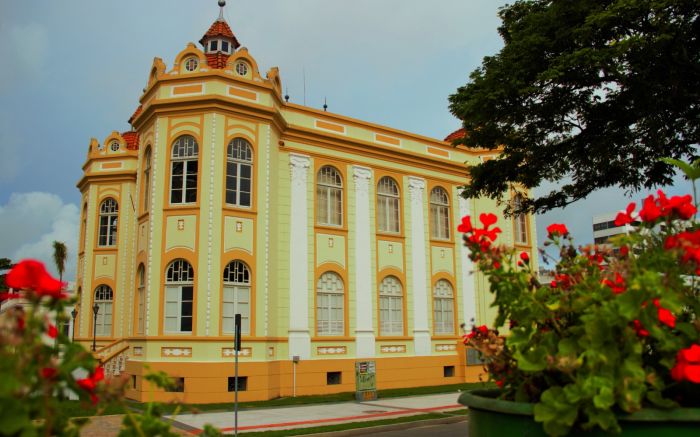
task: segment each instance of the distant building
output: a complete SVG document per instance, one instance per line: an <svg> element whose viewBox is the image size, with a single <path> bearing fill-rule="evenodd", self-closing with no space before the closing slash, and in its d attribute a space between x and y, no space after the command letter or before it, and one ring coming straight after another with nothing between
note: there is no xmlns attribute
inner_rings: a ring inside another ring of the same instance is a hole
<svg viewBox="0 0 700 437"><path fill-rule="evenodd" d="M614 222L618 212L610 213L593 216L593 234L594 244L610 247L608 241L611 237L619 235L625 235L634 231L635 227L631 225L616 226Z"/></svg>

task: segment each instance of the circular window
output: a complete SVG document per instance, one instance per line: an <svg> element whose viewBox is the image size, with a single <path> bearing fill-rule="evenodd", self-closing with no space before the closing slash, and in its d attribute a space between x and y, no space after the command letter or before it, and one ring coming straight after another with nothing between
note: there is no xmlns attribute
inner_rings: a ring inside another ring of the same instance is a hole
<svg viewBox="0 0 700 437"><path fill-rule="evenodd" d="M119 142L115 141L113 141L110 145L110 147L113 152L117 152L120 148L120 146Z"/></svg>
<svg viewBox="0 0 700 437"><path fill-rule="evenodd" d="M246 75L248 71L248 67L245 63L241 62L238 62L235 67L237 74L244 76Z"/></svg>
<svg viewBox="0 0 700 437"><path fill-rule="evenodd" d="M198 66L198 62L197 58L193 57L189 57L185 62L185 70L189 72L192 72L196 70Z"/></svg>

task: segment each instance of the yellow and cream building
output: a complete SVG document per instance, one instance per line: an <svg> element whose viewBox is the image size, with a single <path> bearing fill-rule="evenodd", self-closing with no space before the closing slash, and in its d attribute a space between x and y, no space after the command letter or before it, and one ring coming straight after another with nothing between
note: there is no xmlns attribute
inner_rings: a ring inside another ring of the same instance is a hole
<svg viewBox="0 0 700 437"><path fill-rule="evenodd" d="M501 216L502 240L531 252L535 229L532 217L502 218L502 207L492 200L460 198L458 187L465 183L465 164L488 157L446 142L292 103L285 100L277 67L262 75L247 49L241 47L221 14L201 40L202 49L190 42L169 67L156 57L138 108L130 120L132 131L111 134L101 142L92 139L78 186L82 194L81 232L76 287L81 297L75 339L91 347L94 335L99 355L111 373L128 373L132 383L127 395L138 400L164 400L178 398L194 403L232 401L234 313L242 313L243 327L240 373L245 379L241 401L355 390L355 361L375 360L378 389L457 383L476 379L481 366L467 366L464 349L459 347L460 323L488 323L494 316L484 278L476 273L455 229L463 215L493 212ZM143 378L147 367L176 376L179 386L176 392L155 391Z"/></svg>

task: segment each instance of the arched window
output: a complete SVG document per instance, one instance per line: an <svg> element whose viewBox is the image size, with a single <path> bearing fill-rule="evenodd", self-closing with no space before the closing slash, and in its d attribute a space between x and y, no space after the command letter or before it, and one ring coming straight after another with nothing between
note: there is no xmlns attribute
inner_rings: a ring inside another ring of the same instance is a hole
<svg viewBox="0 0 700 437"><path fill-rule="evenodd" d="M224 333L233 334L235 330L234 324L235 314L241 314L241 332L245 334L250 334L250 300L251 278L250 269L242 262L237 260L228 264L225 268L223 274L224 287L223 292L222 325L222 329Z"/></svg>
<svg viewBox="0 0 700 437"><path fill-rule="evenodd" d="M440 187L436 187L431 190L430 199L431 227L431 237L437 239L450 239L450 213L449 198L446 191Z"/></svg>
<svg viewBox="0 0 700 437"><path fill-rule="evenodd" d="M380 232L387 232L396 233L400 232L400 196L397 183L391 178L387 176L380 178L377 189L377 216L378 228Z"/></svg>
<svg viewBox="0 0 700 437"><path fill-rule="evenodd" d="M317 332L319 336L343 335L344 331L344 285L340 276L332 272L327 272L321 275L317 283Z"/></svg>
<svg viewBox="0 0 700 437"><path fill-rule="evenodd" d="M380 328L380 336L395 335L403 335L403 291L401 283L395 276L387 276L382 281L379 288Z"/></svg>
<svg viewBox="0 0 700 437"><path fill-rule="evenodd" d="M338 170L330 166L324 166L319 171L317 177L317 223L321 225L342 226L343 222L343 196L342 179Z"/></svg>
<svg viewBox="0 0 700 437"><path fill-rule="evenodd" d="M111 288L105 285L100 285L95 290L94 297L94 301L98 306L99 308L96 320L95 331L95 336L108 337L112 335L113 296L113 293Z"/></svg>
<svg viewBox="0 0 700 437"><path fill-rule="evenodd" d="M137 287L137 312L136 335L143 335L145 330L145 304L146 296L145 291L146 287L145 274L145 268L143 264L140 264L137 271L137 278L138 282Z"/></svg>
<svg viewBox="0 0 700 437"><path fill-rule="evenodd" d="M169 264L166 271L165 316L164 330L168 333L192 333L194 282L194 272L192 267L186 260L178 259Z"/></svg>
<svg viewBox="0 0 700 437"><path fill-rule="evenodd" d="M198 145L194 137L187 135L183 135L176 139L172 146L171 163L171 179L170 202L172 204L196 203L197 199Z"/></svg>
<svg viewBox="0 0 700 437"><path fill-rule="evenodd" d="M108 198L103 201L100 207L100 218L98 242L98 246L103 247L116 246L118 217L118 204L113 198Z"/></svg>
<svg viewBox="0 0 700 437"><path fill-rule="evenodd" d="M526 214L522 213L515 216L514 215L515 234L515 243L522 244L528 244L527 222L527 218ZM518 194L514 197L513 205L514 211L522 207L523 199L522 195Z"/></svg>
<svg viewBox="0 0 700 437"><path fill-rule="evenodd" d="M454 334L454 295L452 286L447 280L441 279L436 282L434 289L433 309L434 313L433 321L435 334Z"/></svg>
<svg viewBox="0 0 700 437"><path fill-rule="evenodd" d="M252 167L253 157L252 148L249 142L242 138L235 138L228 144L227 153L226 176L226 203L232 205L247 207L251 207L252 175Z"/></svg>
<svg viewBox="0 0 700 437"><path fill-rule="evenodd" d="M150 205L151 174L151 149L148 145L144 154L143 186L143 200L144 198L143 205L144 211L148 212Z"/></svg>

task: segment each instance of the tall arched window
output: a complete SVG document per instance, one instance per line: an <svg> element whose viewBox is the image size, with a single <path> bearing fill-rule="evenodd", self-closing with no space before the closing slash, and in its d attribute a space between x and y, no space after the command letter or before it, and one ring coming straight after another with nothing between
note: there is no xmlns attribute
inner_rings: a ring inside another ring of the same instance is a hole
<svg viewBox="0 0 700 437"><path fill-rule="evenodd" d="M176 139L172 146L171 163L171 179L170 202L172 204L196 203L197 199L198 145L194 137L187 135L183 135Z"/></svg>
<svg viewBox="0 0 700 437"><path fill-rule="evenodd" d="M431 237L437 239L450 239L450 213L449 198L446 191L440 187L436 187L431 190L430 199L431 227Z"/></svg>
<svg viewBox="0 0 700 437"><path fill-rule="evenodd" d="M143 200L144 198L143 205L144 212L148 211L150 207L150 200L151 178L151 149L148 145L144 154L143 186Z"/></svg>
<svg viewBox="0 0 700 437"><path fill-rule="evenodd" d="M242 262L237 260L228 264L224 270L223 277L224 284L223 293L222 324L222 329L224 333L233 334L235 329L234 324L235 314L241 314L241 332L245 334L250 334L250 302L251 276L249 268Z"/></svg>
<svg viewBox="0 0 700 437"><path fill-rule="evenodd" d="M515 234L515 243L522 244L528 244L527 223L527 218L526 214L522 213L515 216L514 215ZM514 197L513 205L514 211L522 207L523 199L522 195L518 194Z"/></svg>
<svg viewBox="0 0 700 437"><path fill-rule="evenodd" d="M84 250L86 245L87 233L87 219L88 207L86 202L83 207L82 215L81 219L81 249Z"/></svg>
<svg viewBox="0 0 700 437"><path fill-rule="evenodd" d="M227 153L226 178L226 203L232 205L247 207L251 207L252 175L252 169L253 157L252 148L249 142L242 138L235 138L228 144Z"/></svg>
<svg viewBox="0 0 700 437"><path fill-rule="evenodd" d="M447 280L441 279L436 282L434 289L433 309L434 313L433 321L435 334L454 334L454 295L452 286Z"/></svg>
<svg viewBox="0 0 700 437"><path fill-rule="evenodd" d="M400 232L400 196L397 183L391 178L387 176L380 178L377 189L377 219L379 232L387 232L396 233Z"/></svg>
<svg viewBox="0 0 700 437"><path fill-rule="evenodd" d="M113 296L113 293L111 288L105 285L100 285L95 290L94 297L94 301L99 307L99 308L96 320L95 330L96 336L107 337L112 335Z"/></svg>
<svg viewBox="0 0 700 437"><path fill-rule="evenodd" d="M340 276L333 272L327 272L321 275L317 283L317 332L319 336L343 335L344 331L344 285Z"/></svg>
<svg viewBox="0 0 700 437"><path fill-rule="evenodd" d="M192 333L194 282L194 272L192 266L186 261L182 259L177 259L169 264L166 271L165 306L164 314L165 318L164 331L168 333Z"/></svg>
<svg viewBox="0 0 700 437"><path fill-rule="evenodd" d="M137 271L137 277L138 281L137 288L137 312L136 335L143 335L145 330L145 304L146 296L145 291L146 287L145 278L145 268L143 264L140 264Z"/></svg>
<svg viewBox="0 0 700 437"><path fill-rule="evenodd" d="M108 198L103 201L100 207L100 219L98 241L98 245L101 247L107 247L116 245L118 219L118 204L113 198Z"/></svg>
<svg viewBox="0 0 700 437"><path fill-rule="evenodd" d="M403 291L401 283L395 276L387 276L382 281L380 285L379 292L380 300L379 304L380 312L380 336L395 335L403 335Z"/></svg>
<svg viewBox="0 0 700 437"><path fill-rule="evenodd" d="M319 171L317 177L317 223L321 225L342 226L343 222L343 195L342 178L338 170L331 166L324 166Z"/></svg>

